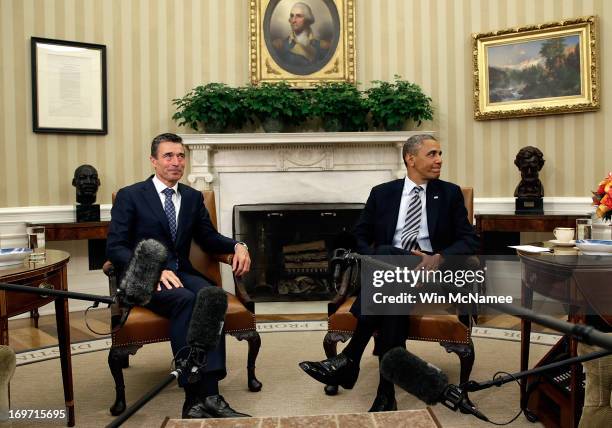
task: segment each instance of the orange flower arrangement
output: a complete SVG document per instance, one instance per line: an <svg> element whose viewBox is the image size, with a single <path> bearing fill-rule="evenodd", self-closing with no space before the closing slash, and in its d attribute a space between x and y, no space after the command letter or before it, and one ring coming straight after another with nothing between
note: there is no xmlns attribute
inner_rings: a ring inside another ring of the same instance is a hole
<svg viewBox="0 0 612 428"><path fill-rule="evenodd" d="M598 188L593 194L593 203L597 208L596 212L596 216L605 220L610 220L612 217L612 172L609 172L607 176L599 183Z"/></svg>

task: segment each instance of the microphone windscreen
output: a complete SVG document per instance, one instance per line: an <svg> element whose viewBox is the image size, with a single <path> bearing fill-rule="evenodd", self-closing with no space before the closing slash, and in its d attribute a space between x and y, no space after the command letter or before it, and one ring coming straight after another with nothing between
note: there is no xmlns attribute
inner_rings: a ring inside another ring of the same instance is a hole
<svg viewBox="0 0 612 428"><path fill-rule="evenodd" d="M227 309L227 296L223 289L215 286L202 288L198 293L194 307L187 336L187 342L189 346L210 350L214 349L217 345L222 334L222 330Z"/></svg>
<svg viewBox="0 0 612 428"><path fill-rule="evenodd" d="M129 263L120 286L125 292L124 303L130 306L138 305L142 306L148 303L160 279L161 272L167 261L167 251L164 245L153 239L148 239L139 242Z"/></svg>
<svg viewBox="0 0 612 428"><path fill-rule="evenodd" d="M426 362L402 348L398 347L389 351L383 356L380 366L380 371L383 377L416 397L427 404L432 405L438 403L445 389L448 385L448 376L438 368Z"/></svg>
<svg viewBox="0 0 612 428"><path fill-rule="evenodd" d="M14 351L10 347L2 345L0 348L0 421L5 421L9 419L9 383L14 373L16 365L16 356Z"/></svg>

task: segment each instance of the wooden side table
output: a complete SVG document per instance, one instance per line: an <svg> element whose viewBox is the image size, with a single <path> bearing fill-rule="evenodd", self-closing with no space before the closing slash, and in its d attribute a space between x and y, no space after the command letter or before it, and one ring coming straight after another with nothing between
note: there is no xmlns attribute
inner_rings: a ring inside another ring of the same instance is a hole
<svg viewBox="0 0 612 428"><path fill-rule="evenodd" d="M587 314L592 313L609 325L612 321L612 296L607 289L609 275L612 268L612 257L603 257L578 255L578 251L565 248L551 253L532 254L519 251L522 269L521 294L522 305L531 310L534 292L567 304L569 310L568 321L574 323L585 323ZM554 383L547 380L531 376L521 381L521 405L545 425L565 428L574 428L578 426L582 409L584 394L580 379L581 368L579 364L573 364L569 370L569 390L564 390ZM573 338L564 336L535 367L559 360L577 356L577 341ZM531 326L531 320L521 319L521 371L528 369ZM549 243L539 243L535 245L551 247Z"/></svg>
<svg viewBox="0 0 612 428"><path fill-rule="evenodd" d="M0 269L0 282L61 290L67 290L67 266L70 256L67 252L56 250L46 249L46 261L41 263L32 263L26 262L21 265L8 267ZM74 401L71 358L69 312L67 299L57 298L55 302L55 308L59 347L65 402L67 414L67 426L75 426ZM23 313L30 311L54 301L53 297L45 297L32 294L0 290L0 344L9 345L8 318Z"/></svg>
<svg viewBox="0 0 612 428"><path fill-rule="evenodd" d="M105 255L106 239L110 221L102 221L98 222L83 222L79 223L75 222L51 223L27 223L26 226L41 226L45 227L45 237L46 241L88 240L88 247L89 269L92 270L101 269L106 259ZM30 315L34 322L35 328L38 328L39 313L37 308L30 310Z"/></svg>
<svg viewBox="0 0 612 428"><path fill-rule="evenodd" d="M520 245L520 232L552 232L555 227L576 227L576 220L579 218L590 218L588 214L581 215L571 214L555 214L529 215L517 215L513 213L501 214L487 214L481 213L475 215L476 223L476 231L481 239L481 254L515 254L515 250L507 248L510 245Z"/></svg>
<svg viewBox="0 0 612 428"><path fill-rule="evenodd" d="M106 239L110 222L108 221L101 221L99 222L86 222L78 223L74 222L58 223L36 223L37 226L45 226L46 241L56 241L92 239Z"/></svg>

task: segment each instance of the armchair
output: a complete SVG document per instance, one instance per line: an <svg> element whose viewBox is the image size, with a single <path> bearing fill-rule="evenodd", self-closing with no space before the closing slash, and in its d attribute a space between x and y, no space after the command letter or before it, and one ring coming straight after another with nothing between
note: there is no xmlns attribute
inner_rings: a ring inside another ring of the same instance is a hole
<svg viewBox="0 0 612 428"><path fill-rule="evenodd" d="M170 324L168 320L143 307L134 307L122 328L112 334L112 344L108 358L109 367L115 381L116 395L115 401L109 411L115 416L120 414L126 409L125 391L123 369L129 367L129 355L135 355L138 349L146 344L166 341L170 339ZM247 386L250 391L257 392L261 390L263 384L255 377L255 363L261 344L260 336L256 330L254 303L249 297L240 278L234 278L236 295L228 293L228 307L225 319L225 333L239 340L248 340L247 373ZM233 254L212 255L204 252L192 241L190 252L190 261L194 267L221 287L220 263L232 264ZM217 223L214 191L204 191L205 205L209 212L212 224L216 227ZM104 273L108 276L110 292L114 294L118 286L117 279L112 263L108 260L103 267ZM116 305L111 308L111 325L115 328L121 317L120 308Z"/></svg>
<svg viewBox="0 0 612 428"><path fill-rule="evenodd" d="M461 367L460 376L460 383L468 380L471 373L475 357L474 348L471 338L471 329L474 317L467 315L445 314L412 315L410 319L408 340L421 340L439 342L449 353L453 352L458 355ZM357 325L357 319L350 313L350 309L356 298L349 295L349 285L352 281L351 276L359 273L350 269L344 272L337 295L328 304L328 331L323 341L324 350L328 358L337 355L337 342L345 342L350 339ZM461 188L464 198L470 224L473 224L473 188ZM338 391L338 386L332 385L325 385L325 391L326 395L335 395Z"/></svg>

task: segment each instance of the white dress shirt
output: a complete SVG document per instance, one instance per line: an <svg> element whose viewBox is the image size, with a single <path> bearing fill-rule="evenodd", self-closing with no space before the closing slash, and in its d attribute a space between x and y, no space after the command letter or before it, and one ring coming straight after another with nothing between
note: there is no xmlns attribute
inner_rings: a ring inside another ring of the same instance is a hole
<svg viewBox="0 0 612 428"><path fill-rule="evenodd" d="M401 237L406 218L406 214L410 201L410 194L417 185L406 176L402 193L399 211L398 218L392 243L392 245L398 248L402 248ZM421 202L421 217L419 231L417 241L420 249L429 252L433 252L429 236L426 206L426 197L427 183L420 185L423 190L419 195Z"/></svg>
<svg viewBox="0 0 612 428"><path fill-rule="evenodd" d="M161 206L165 208L166 195L162 193L167 187L155 174L152 180L154 185L162 204ZM175 207L176 221L178 227L178 220L181 202L181 198L180 194L178 190L178 182L171 188L174 190L174 194L172 196L172 201Z"/></svg>

